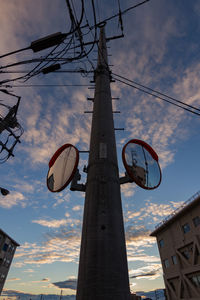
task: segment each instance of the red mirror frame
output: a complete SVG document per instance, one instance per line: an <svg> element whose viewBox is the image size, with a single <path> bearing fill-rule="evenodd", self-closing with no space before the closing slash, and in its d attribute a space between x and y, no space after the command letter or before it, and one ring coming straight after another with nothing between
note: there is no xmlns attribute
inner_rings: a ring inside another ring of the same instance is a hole
<svg viewBox="0 0 200 300"><path fill-rule="evenodd" d="M160 167L158 161L158 156L157 154L151 146L145 142L141 140L137 139L133 139L131 140L125 144L122 150L122 160L127 173L130 178L139 186L144 189L148 190L152 190L156 188L160 185L162 177L162 175ZM160 173L160 178L159 182L156 186L152 188L150 187L146 187L139 182L139 181L132 177L132 175L126 162L125 156L125 152L126 148L130 143L132 143L140 145L146 149L152 156L153 158L158 164L159 169Z"/></svg>
<svg viewBox="0 0 200 300"><path fill-rule="evenodd" d="M49 171L48 172L46 181L47 185L47 188L52 192L59 192L66 188L67 186L72 180L74 176L78 166L79 160L79 152L77 148L71 144L65 144L59 148L53 155L49 162L49 170L54 164L56 160L62 152L66 149L70 147L73 147L75 149L76 153L76 159L74 167L71 175L65 184L59 189L55 191L51 190L48 185L48 177Z"/></svg>

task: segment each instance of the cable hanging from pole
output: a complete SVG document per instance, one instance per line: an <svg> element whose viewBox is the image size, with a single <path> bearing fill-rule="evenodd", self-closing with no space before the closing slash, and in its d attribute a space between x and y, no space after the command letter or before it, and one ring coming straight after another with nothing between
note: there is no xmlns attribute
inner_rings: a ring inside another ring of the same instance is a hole
<svg viewBox="0 0 200 300"><path fill-rule="evenodd" d="M2 57L16 53L26 50L31 49L35 52L40 51L37 49L45 49L45 45L47 42L48 47L55 46L55 48L41 60L38 65L34 67L31 71L22 77L16 78L12 81L23 79L26 81L32 77L40 73L41 69L42 70L42 63L46 61L50 56L54 55L54 57L49 59L59 60L62 53L65 53L72 48L69 45L73 38L74 40L74 35L77 35L81 45L76 46L74 45L74 50L76 47L80 47L81 51L79 55L75 56L75 51L73 57L65 58L65 63L69 63L76 60L80 60L85 57L89 59L88 55L90 54L93 49L96 42L96 30L101 24L109 21L118 16L119 18L119 22L121 26L121 31L123 28L122 15L135 8L144 4L151 0L146 0L128 8L122 11L121 10L119 0L118 1L119 11L120 12L112 16L97 23L96 16L96 12L95 7L94 0L91 0L94 22L92 26L89 23L88 19L86 18L87 23L85 26L81 25L83 20L84 15L86 14L84 4L84 0L81 0L82 7L81 8L81 15L79 20L77 19L75 8L73 4L74 3L70 4L70 0L66 0L67 5L69 14L71 21L71 27L69 32L64 34L60 33L54 34L42 39L32 42L30 46L16 51L11 52L1 56ZM95 30L95 37L91 43L92 45L90 49L86 51L84 44L83 38L84 34L82 32L81 28L86 28L89 27L89 32L85 34L90 34L94 28ZM61 45L64 41L66 39L71 36L71 38L66 47L63 49L55 56L55 51L57 47ZM10 65L0 67L0 69L8 67ZM50 61L44 65L51 64ZM7 80L0 83L8 82ZM26 63L34 61L30 60ZM17 65L18 63L12 64ZM41 68L38 69L39 65ZM54 42L57 41L57 44Z"/></svg>

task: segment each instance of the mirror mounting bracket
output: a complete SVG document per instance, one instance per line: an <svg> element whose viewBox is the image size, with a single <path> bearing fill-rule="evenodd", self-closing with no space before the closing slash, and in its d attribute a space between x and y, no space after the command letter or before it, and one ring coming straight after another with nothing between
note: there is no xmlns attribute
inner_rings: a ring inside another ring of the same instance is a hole
<svg viewBox="0 0 200 300"><path fill-rule="evenodd" d="M124 177L120 177L120 179L119 177L120 185L123 184L135 182L129 177L130 176L126 173L128 172L125 172L125 176Z"/></svg>
<svg viewBox="0 0 200 300"><path fill-rule="evenodd" d="M80 191L85 192L86 188L87 187L83 184L79 184L78 182L81 178L81 176L79 172L79 169L77 169L71 183L70 188L71 191Z"/></svg>

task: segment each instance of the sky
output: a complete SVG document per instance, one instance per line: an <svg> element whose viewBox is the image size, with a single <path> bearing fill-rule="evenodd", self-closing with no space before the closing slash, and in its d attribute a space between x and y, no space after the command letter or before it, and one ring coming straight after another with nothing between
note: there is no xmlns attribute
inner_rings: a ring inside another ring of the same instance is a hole
<svg viewBox="0 0 200 300"><path fill-rule="evenodd" d="M39 74L26 81L20 80L7 83L7 90L21 98L17 119L25 131L14 150L14 156L1 165L1 186L9 190L10 194L6 197L0 196L0 227L20 244L15 254L4 289L33 294L59 294L63 289L63 295L74 295L76 288L84 199L84 192L71 192L69 187L58 193L51 193L46 186L46 178L48 170L48 162L56 150L65 143L71 143L80 150L89 150L91 115L83 113L92 109L92 101L87 101L87 97L93 97L94 91L91 87L92 74L57 73ZM121 156L123 145L134 138L143 140L151 145L158 155L162 173L162 182L156 190L147 191L131 183L121 186L122 200L131 291L150 291L164 287L161 264L155 238L149 236L157 224L199 190L199 149L200 145L199 132L200 118L197 116L117 81L111 84L112 97L120 97L119 101L113 101L114 108L122 113L114 115L115 127L124 127L125 131L116 131L116 139L120 177L125 171ZM109 63L112 72L200 108L200 87L199 83L200 67L199 35L200 29L200 2L184 0L152 0L123 15L124 38L112 40L108 43ZM70 21L65 0L34 0L0 0L0 55L29 46L32 41L56 32L68 32L70 28ZM117 0L98 1L96 3L97 21L118 13ZM50 51L37 53L28 50L0 59L0 67L15 62L39 57ZM108 21L105 29L107 37L121 35L120 27L117 18L112 21ZM63 70L91 67L86 59L72 64L62 65ZM83 152L80 156L79 168L81 175L81 183L85 183L86 177L82 167L87 164L88 154ZM1 103L12 106L17 102L15 97L1 93ZM11 71L29 71L33 69L33 63L3 69ZM126 9L140 1L122 0L121 9ZM15 78L20 74L10 73L0 73L0 81L10 78ZM87 18L93 24L91 9L87 1L86 8ZM90 54L90 61L96 64L97 47ZM80 11L80 1L76 0L74 4L78 15ZM1 114L5 113L5 107L1 107ZM148 273L150 276L137 276ZM87 35L88 40L93 38Z"/></svg>

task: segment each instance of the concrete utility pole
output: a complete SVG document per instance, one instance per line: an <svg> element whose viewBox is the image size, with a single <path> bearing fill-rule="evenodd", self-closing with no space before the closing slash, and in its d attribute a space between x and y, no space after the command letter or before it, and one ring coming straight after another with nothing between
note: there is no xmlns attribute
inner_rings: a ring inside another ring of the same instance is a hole
<svg viewBox="0 0 200 300"><path fill-rule="evenodd" d="M121 199L115 136L114 127L110 86L110 71L108 65L106 43L104 28L101 28L100 32L98 56L98 63L94 74L95 84L95 90L93 116L91 134L89 160L83 223L77 291L76 300L130 300L130 293L127 260Z"/></svg>

